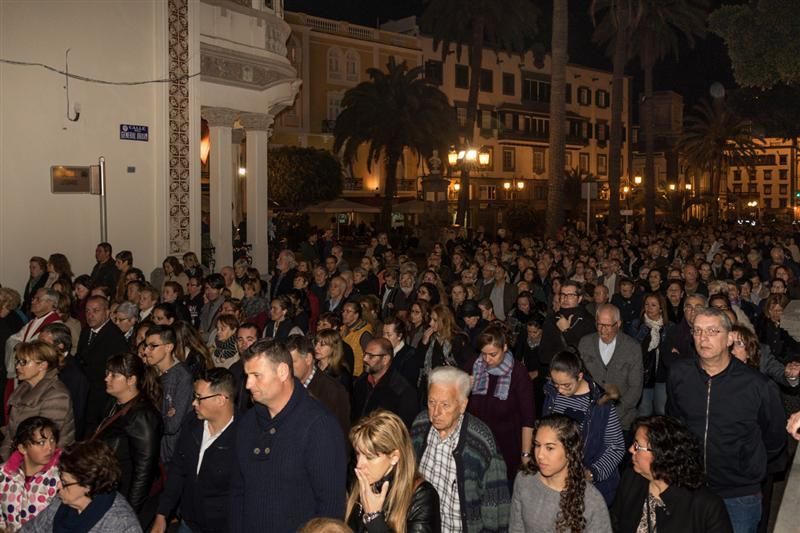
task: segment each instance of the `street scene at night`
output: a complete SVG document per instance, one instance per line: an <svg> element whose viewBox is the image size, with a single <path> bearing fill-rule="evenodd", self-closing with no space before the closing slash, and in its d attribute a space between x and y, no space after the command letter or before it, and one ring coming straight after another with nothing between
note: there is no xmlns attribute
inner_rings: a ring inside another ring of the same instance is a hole
<svg viewBox="0 0 800 533"><path fill-rule="evenodd" d="M789 533L799 531L800 442L800 4L789 0L0 0L0 533L504 533Z"/></svg>

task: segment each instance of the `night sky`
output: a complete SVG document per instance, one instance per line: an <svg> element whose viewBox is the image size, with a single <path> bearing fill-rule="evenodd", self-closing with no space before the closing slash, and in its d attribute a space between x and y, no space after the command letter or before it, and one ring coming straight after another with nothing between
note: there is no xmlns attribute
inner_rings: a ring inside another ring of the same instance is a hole
<svg viewBox="0 0 800 533"><path fill-rule="evenodd" d="M688 108L702 98L708 96L709 85L718 81L731 90L735 85L724 42L716 35L708 34L706 38L697 42L695 48L691 49L684 43L677 59L671 58L657 65L655 73L655 90L673 90L683 95ZM285 0L286 10L297 11L328 18L344 20L373 27L380 22L412 15L420 15L424 8L425 0ZM590 41L593 29L589 11L590 0L570 0L569 41L570 62L611 70L611 64L598 47ZM543 41L549 43L549 19L551 15L552 1L535 1L542 13L540 24ZM634 86L637 91L643 89L643 76L636 59L627 67L626 73L635 77ZM722 4L722 0L710 0L712 10ZM746 0L726 0L726 3L739 3Z"/></svg>

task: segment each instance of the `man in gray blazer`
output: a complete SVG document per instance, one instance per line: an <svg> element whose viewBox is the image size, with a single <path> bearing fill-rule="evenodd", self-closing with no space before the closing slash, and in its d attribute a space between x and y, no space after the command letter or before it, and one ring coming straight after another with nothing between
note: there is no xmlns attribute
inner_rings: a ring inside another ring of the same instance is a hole
<svg viewBox="0 0 800 533"><path fill-rule="evenodd" d="M620 397L616 404L617 410L623 429L629 431L637 413L637 405L642 394L643 380L642 355L640 345L633 339L620 331L621 321L619 308L611 304L603 304L598 307L595 315L597 332L586 335L579 341L579 350L585 366L594 380L605 388L613 385L618 389Z"/></svg>

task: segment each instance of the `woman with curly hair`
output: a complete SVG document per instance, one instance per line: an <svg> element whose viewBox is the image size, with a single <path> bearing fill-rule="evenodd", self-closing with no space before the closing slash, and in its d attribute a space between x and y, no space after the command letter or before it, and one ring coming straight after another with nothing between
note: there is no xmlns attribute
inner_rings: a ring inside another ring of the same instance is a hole
<svg viewBox="0 0 800 533"><path fill-rule="evenodd" d="M607 508L603 497L593 485L587 482L582 461L583 446L579 426L575 421L564 415L550 414L537 421L534 442L534 459L517 474L514 485L509 529L511 533L533 532L540 533L608 533L612 531Z"/></svg>
<svg viewBox="0 0 800 533"><path fill-rule="evenodd" d="M733 531L724 503L721 499L704 488L705 476L698 443L683 423L672 417L657 416L638 419L635 424L635 439L629 450L632 455L633 470L625 471L610 512L615 532L622 533L655 532L661 533L680 532L727 533Z"/></svg>

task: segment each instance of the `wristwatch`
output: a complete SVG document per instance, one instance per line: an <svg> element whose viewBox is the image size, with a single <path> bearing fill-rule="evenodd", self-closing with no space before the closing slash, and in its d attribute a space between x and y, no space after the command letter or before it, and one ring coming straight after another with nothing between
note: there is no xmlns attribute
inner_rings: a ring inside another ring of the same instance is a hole
<svg viewBox="0 0 800 533"><path fill-rule="evenodd" d="M521 456L524 458L531 458L532 456L530 452L522 452Z"/></svg>

